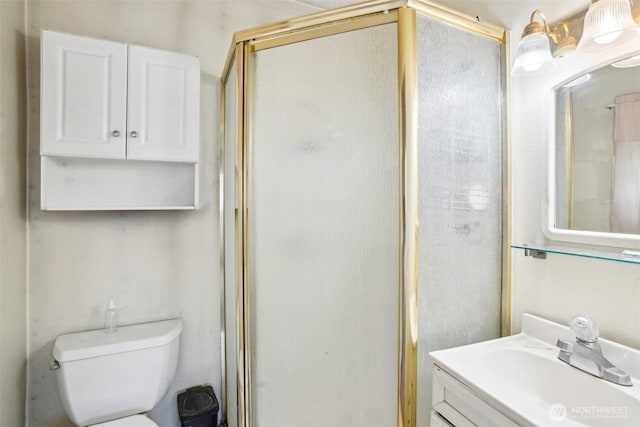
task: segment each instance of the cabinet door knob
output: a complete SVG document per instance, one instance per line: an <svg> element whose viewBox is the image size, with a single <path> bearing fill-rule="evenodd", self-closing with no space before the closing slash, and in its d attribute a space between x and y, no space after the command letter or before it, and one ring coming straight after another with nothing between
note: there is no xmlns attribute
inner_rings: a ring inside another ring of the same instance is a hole
<svg viewBox="0 0 640 427"><path fill-rule="evenodd" d="M138 135L136 131L131 131L130 133L130 137L132 138L136 138Z"/></svg>
<svg viewBox="0 0 640 427"><path fill-rule="evenodd" d="M112 133L113 137L118 137L120 136L120 132L118 130L114 130Z"/></svg>

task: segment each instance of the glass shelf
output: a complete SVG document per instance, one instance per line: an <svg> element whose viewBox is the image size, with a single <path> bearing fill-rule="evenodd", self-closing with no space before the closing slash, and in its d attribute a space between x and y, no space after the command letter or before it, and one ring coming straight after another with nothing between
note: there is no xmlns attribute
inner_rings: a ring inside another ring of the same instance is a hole
<svg viewBox="0 0 640 427"><path fill-rule="evenodd" d="M515 249L521 249L525 251L525 256L531 256L538 258L545 259L547 253L558 254L611 261L635 264L640 264L640 250L623 250L616 252L612 250L610 251L594 249L590 249L567 246L558 246L534 243L528 243L526 244L515 244L510 246Z"/></svg>

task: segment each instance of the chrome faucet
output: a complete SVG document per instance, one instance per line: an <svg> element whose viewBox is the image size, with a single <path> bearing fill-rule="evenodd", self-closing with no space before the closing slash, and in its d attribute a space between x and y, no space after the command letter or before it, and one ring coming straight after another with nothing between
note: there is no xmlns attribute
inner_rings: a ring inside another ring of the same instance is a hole
<svg viewBox="0 0 640 427"><path fill-rule="evenodd" d="M559 359L572 366L590 374L604 379L613 383L625 386L632 386L631 378L627 373L616 367L603 356L598 339L599 330L596 324L591 318L583 316L577 316L569 322L570 329L576 336L575 344L558 338L556 345L560 350L558 356Z"/></svg>

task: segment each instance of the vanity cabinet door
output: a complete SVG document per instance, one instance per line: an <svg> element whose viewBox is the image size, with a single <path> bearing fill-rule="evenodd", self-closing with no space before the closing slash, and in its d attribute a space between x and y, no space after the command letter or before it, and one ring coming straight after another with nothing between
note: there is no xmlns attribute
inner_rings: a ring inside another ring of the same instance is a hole
<svg viewBox="0 0 640 427"><path fill-rule="evenodd" d="M200 74L199 59L189 55L130 45L129 50L129 90L127 144L127 157L131 159L197 162L199 155L199 92Z"/></svg>
<svg viewBox="0 0 640 427"><path fill-rule="evenodd" d="M82 157L125 158L126 147L127 44L82 37L42 30L41 70L41 154Z"/></svg>

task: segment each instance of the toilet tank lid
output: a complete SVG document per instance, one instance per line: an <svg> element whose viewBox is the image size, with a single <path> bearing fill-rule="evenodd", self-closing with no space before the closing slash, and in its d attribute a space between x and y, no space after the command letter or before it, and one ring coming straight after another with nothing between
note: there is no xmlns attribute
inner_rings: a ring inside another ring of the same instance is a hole
<svg viewBox="0 0 640 427"><path fill-rule="evenodd" d="M120 327L116 332L108 332L104 329L61 335L55 341L53 349L53 358L59 362L66 362L137 350L165 345L177 338L182 330L182 319L172 319L163 321L153 322Z"/></svg>

